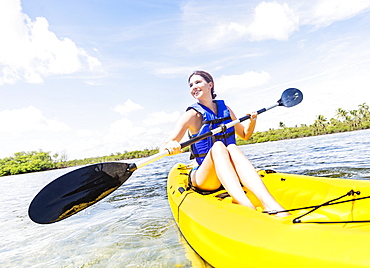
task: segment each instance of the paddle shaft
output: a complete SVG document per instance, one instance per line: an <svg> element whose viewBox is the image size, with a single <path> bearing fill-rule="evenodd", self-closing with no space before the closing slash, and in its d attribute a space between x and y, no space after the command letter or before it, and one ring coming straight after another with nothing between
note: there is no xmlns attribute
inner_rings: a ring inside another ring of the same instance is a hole
<svg viewBox="0 0 370 268"><path fill-rule="evenodd" d="M190 139L180 144L182 149L201 140L209 137L216 134L224 131L229 128L234 126L246 120L250 119L251 115L247 115L245 116L223 125L208 132ZM136 164L131 164L129 169L130 173L140 168L158 160L170 154L169 153L166 149L166 151L160 152L156 154L144 159ZM280 105L279 101L273 105L267 108L264 108L257 111L257 115L267 111Z"/></svg>
<svg viewBox="0 0 370 268"><path fill-rule="evenodd" d="M137 169L160 159L170 154L166 149L164 151L151 156L140 161L136 164L132 163L112 162L102 163L86 166L70 172L54 180L44 187L35 197L32 201L29 207L29 217L36 223L44 224L56 222L64 219L94 204L111 193L123 184L132 174ZM270 107L259 110L256 114L260 114L277 106L292 107L296 105L302 101L304 95L297 89L291 88L284 91L280 100ZM250 114L238 119L230 122L226 124L222 124L217 128L180 144L181 148L186 147L201 140L221 132L240 123L251 118Z"/></svg>

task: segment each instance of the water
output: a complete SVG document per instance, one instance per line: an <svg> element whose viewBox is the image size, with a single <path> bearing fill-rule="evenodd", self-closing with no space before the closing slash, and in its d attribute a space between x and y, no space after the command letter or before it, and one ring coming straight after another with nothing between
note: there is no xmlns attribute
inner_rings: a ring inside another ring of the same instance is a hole
<svg viewBox="0 0 370 268"><path fill-rule="evenodd" d="M52 180L75 168L4 177L1 178L0 199L0 267L149 267L208 267L183 241L172 218L166 195L166 177L171 166L178 162L188 161L188 153L169 157L137 170L125 184L105 199L85 210L69 218L57 223L48 225L39 225L32 222L27 215L28 205L40 189ZM359 131L291 140L249 145L241 147L245 153L257 168L300 174L358 179L370 179L370 130Z"/></svg>

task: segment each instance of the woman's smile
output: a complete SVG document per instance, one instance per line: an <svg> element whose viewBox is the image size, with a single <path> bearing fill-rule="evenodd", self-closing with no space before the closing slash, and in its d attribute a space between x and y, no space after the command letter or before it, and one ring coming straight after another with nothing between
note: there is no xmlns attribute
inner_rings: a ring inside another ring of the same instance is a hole
<svg viewBox="0 0 370 268"><path fill-rule="evenodd" d="M190 92L194 98L198 98L202 97L204 92L210 91L211 86L210 88L209 82L208 84L203 77L199 75L195 75L190 79L189 84L190 88Z"/></svg>
<svg viewBox="0 0 370 268"><path fill-rule="evenodd" d="M193 90L193 96L196 97L202 92L200 89L197 89Z"/></svg>

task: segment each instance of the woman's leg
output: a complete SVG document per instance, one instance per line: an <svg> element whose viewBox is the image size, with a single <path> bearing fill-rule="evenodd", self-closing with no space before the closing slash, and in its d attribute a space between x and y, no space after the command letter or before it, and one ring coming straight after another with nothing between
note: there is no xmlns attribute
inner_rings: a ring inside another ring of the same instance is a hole
<svg viewBox="0 0 370 268"><path fill-rule="evenodd" d="M238 204L239 204L253 208L255 208L245 194L240 184L240 181L238 175L235 170L235 168L231 160L229 152L225 145L221 142L216 142L212 147L203 162L199 169L193 172L192 181L194 185L199 188L205 190L215 190L219 188L222 184L228 192Z"/></svg>
<svg viewBox="0 0 370 268"><path fill-rule="evenodd" d="M240 149L235 145L228 145L227 149L234 165L238 176L243 185L247 188L259 199L263 206L265 210L269 211L274 210L285 210L275 199L269 192L253 166ZM278 216L285 216L290 215L286 213Z"/></svg>

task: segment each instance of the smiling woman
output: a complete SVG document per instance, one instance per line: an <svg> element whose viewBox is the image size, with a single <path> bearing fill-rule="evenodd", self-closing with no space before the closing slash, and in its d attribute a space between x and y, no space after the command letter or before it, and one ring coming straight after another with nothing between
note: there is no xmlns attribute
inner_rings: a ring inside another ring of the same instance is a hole
<svg viewBox="0 0 370 268"><path fill-rule="evenodd" d="M233 202L248 207L255 208L248 197L244 194L243 185L247 188L261 201L262 205L265 210L284 210L271 195L261 180L252 164L236 145L235 133L244 140L248 140L254 132L258 112L251 113L249 123L245 126L239 123L232 127L228 128L226 126L237 118L230 108L226 106L223 100L214 100L216 96L214 92L214 84L212 76L208 73L204 71L195 71L189 76L188 83L190 87L190 93L197 102L187 108L185 112L178 121L172 133L160 148L162 152L168 151L168 153L173 155L181 152L181 146L179 143L187 131L191 137L201 137L205 134L217 128L222 128L221 132L205 139L199 140L191 145L191 153L197 164L189 174L189 184L195 191L212 193L224 187L233 198ZM284 217L289 214L283 212L280 216Z"/></svg>

